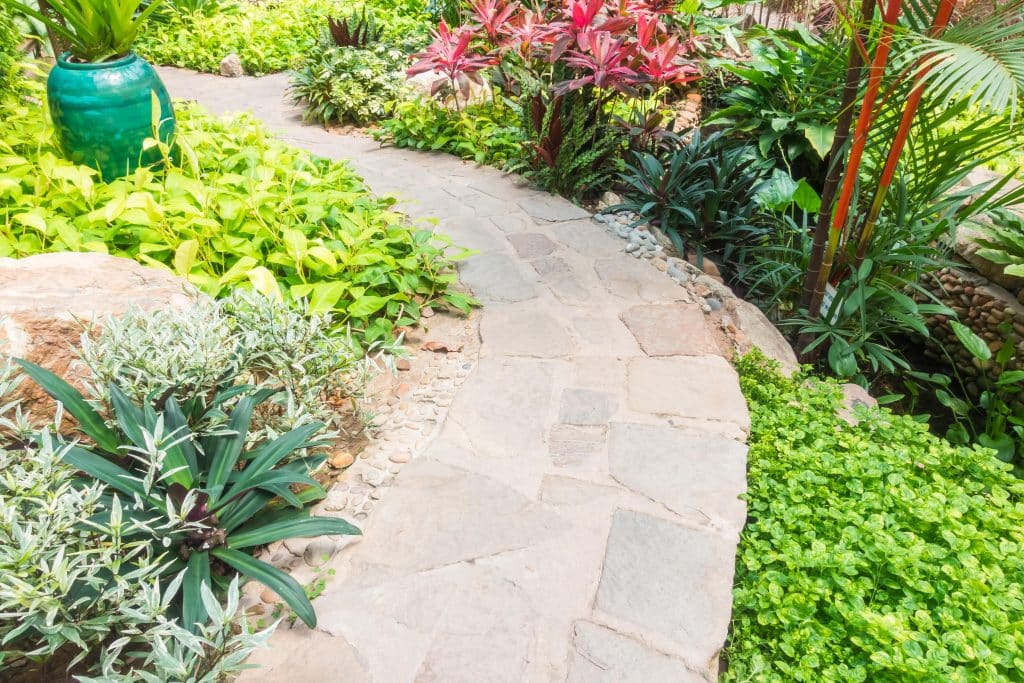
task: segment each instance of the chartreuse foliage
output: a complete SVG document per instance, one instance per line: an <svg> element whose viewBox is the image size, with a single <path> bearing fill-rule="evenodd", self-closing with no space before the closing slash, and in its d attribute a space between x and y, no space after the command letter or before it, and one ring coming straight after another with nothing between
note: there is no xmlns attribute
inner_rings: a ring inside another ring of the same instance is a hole
<svg viewBox="0 0 1024 683"><path fill-rule="evenodd" d="M381 122L382 129L375 137L400 147L447 152L479 163L505 168L522 157L525 137L518 125L516 113L509 107L485 103L470 105L459 111L452 110L433 100L419 98L394 103L392 117Z"/></svg>
<svg viewBox="0 0 1024 683"><path fill-rule="evenodd" d="M742 387L750 407L748 522L739 545L731 638L727 648L728 669L722 678L729 681L1024 681L1024 485L988 450L956 447L929 434L926 426L883 409L861 415L855 427L836 416L841 394L835 382L783 377L754 354L739 361Z"/></svg>
<svg viewBox="0 0 1024 683"><path fill-rule="evenodd" d="M363 7L363 3L352 0L283 0L275 3L258 3L242 2L230 11L212 13L208 15L170 16L167 21L153 22L146 26L135 43L135 51L153 62L217 73L222 58L231 53L238 54L246 72L257 75L297 68L305 61L307 55L317 49L322 35L327 32L329 18L350 15L353 9ZM410 51L418 48L426 39L428 26L425 19L393 10L376 10L371 6L368 10L383 33L383 41L398 47L407 46Z"/></svg>
<svg viewBox="0 0 1024 683"><path fill-rule="evenodd" d="M288 574L251 556L251 549L284 539L332 534L359 534L359 530L341 519L310 516L304 505L325 495L321 486L307 474L326 460L324 455L292 458L295 452L316 445L315 437L323 428L323 423L309 423L279 436L247 446L253 412L273 391L246 392L246 385L224 389L207 402L195 398L168 396L161 406L134 403L113 382L109 388L113 424L107 424L81 394L53 373L20 359L22 369L77 420L80 430L93 442L89 445L72 445L62 452L63 461L126 498L124 508L115 503L110 515L147 523L131 533L152 546L155 552L172 548L172 560L162 571L181 580L181 625L197 631L207 620L208 610L202 598L203 586L209 589L223 566L260 582L278 594L309 627L316 624L315 612L300 584ZM198 433L196 426L227 418L222 429Z"/></svg>
<svg viewBox="0 0 1024 683"><path fill-rule="evenodd" d="M13 22L8 10L4 6L0 6L0 97L14 89L17 82L16 69L20 56L17 49L20 38L20 34Z"/></svg>
<svg viewBox="0 0 1024 683"><path fill-rule="evenodd" d="M374 197L347 165L322 159L273 139L251 116L217 121L193 106L178 106L180 161L164 169L141 168L128 177L103 184L93 170L64 161L53 144L53 133L43 108L31 103L0 103L0 256L22 257L41 252L99 250L178 273L212 296L227 294L238 285L289 299L308 299L310 314L333 312L338 323L350 325L365 340L387 339L393 325L416 320L420 306L432 302L466 308L468 298L449 289L457 278L443 252L450 242L426 230L413 229L391 208L393 200Z"/></svg>

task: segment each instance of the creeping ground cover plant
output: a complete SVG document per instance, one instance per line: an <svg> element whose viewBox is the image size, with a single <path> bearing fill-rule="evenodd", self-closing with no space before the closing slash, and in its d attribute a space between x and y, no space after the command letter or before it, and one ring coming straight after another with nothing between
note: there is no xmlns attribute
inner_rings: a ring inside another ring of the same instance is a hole
<svg viewBox="0 0 1024 683"><path fill-rule="evenodd" d="M195 107L179 106L179 160L162 169L141 168L124 178L104 184L94 171L62 160L53 145L52 131L43 108L31 102L0 102L0 256L22 257L52 251L97 251L132 258L150 266L172 270L212 296L227 295L234 287L252 288L272 297L308 301L309 314L332 312L338 324L349 326L362 341L389 339L393 327L418 320L420 307L429 304L467 308L471 300L451 288L456 281L452 260L461 254L431 230L410 227L404 217L391 209L394 200L373 196L347 165L319 158L275 140L250 116L218 121Z"/></svg>
<svg viewBox="0 0 1024 683"><path fill-rule="evenodd" d="M784 377L753 353L739 361L742 387L751 411L748 517L737 557L733 620L724 681L1024 681L1024 485L988 449L957 447L928 433L927 426L884 409L864 411L853 426L837 415L841 394L836 382Z"/></svg>

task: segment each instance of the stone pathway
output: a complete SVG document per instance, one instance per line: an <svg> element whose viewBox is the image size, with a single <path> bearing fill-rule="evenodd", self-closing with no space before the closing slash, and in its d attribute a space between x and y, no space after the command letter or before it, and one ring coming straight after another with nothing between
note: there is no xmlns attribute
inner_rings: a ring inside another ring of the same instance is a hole
<svg viewBox="0 0 1024 683"><path fill-rule="evenodd" d="M327 157L348 159L376 192L398 194L408 215L440 217L439 230L481 252L463 265L460 278L483 302L480 358L457 393L437 437L403 469L366 521L363 540L336 555L328 566L337 573L316 602L318 629L283 625L255 660L262 668L242 678L247 681L469 681L632 681L636 682L713 681L729 623L735 547L744 518L747 413L734 370L719 354L697 303L648 262L623 255L621 243L573 204L522 185L515 178L443 155L385 148L368 139L339 136L300 123L298 112L281 100L288 81L282 76L232 80L163 68L162 74L173 96L196 99L215 112L250 109L289 141Z"/></svg>

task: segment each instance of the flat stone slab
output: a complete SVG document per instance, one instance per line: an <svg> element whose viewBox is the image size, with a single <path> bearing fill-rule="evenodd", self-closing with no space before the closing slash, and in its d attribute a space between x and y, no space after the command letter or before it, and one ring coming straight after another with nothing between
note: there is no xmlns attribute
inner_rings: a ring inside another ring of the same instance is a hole
<svg viewBox="0 0 1024 683"><path fill-rule="evenodd" d="M630 302L642 301L653 303L668 303L685 300L686 296L678 284L657 271L647 262L619 254L610 257L598 259L593 262L593 267L601 282L610 294Z"/></svg>
<svg viewBox="0 0 1024 683"><path fill-rule="evenodd" d="M749 431L750 422L745 400L740 390L736 372L726 360L718 356L691 356L666 358L636 358L629 363L628 394L629 407L637 412L733 423L745 432Z"/></svg>
<svg viewBox="0 0 1024 683"><path fill-rule="evenodd" d="M566 389L562 394L562 398L559 417L559 422L572 425L605 425L616 413L620 405L616 394L586 389Z"/></svg>
<svg viewBox="0 0 1024 683"><path fill-rule="evenodd" d="M706 679L687 668L683 661L659 652L629 637L616 632L609 628L587 621L580 621L574 624L567 683L707 683Z"/></svg>
<svg viewBox="0 0 1024 683"><path fill-rule="evenodd" d="M625 486L665 506L683 517L693 518L698 524L711 518L736 532L743 527L746 511L745 504L739 497L746 489L746 445L723 436L682 430L667 426L623 423L614 423L610 426L608 447L609 471L612 477Z"/></svg>
<svg viewBox="0 0 1024 683"><path fill-rule="evenodd" d="M596 610L614 618L638 633L651 633L675 644L690 664L706 669L724 644L729 627L735 544L712 532L691 529L660 518L632 511L618 510L614 515L603 569L595 603Z"/></svg>
<svg viewBox="0 0 1024 683"><path fill-rule="evenodd" d="M526 279L517 264L510 256L499 253L492 253L472 257L460 265L460 277L463 283L469 286L477 298L484 304L511 303L528 300L537 296L538 292L536 285Z"/></svg>
<svg viewBox="0 0 1024 683"><path fill-rule="evenodd" d="M623 246L620 240L612 236L589 219L565 222L552 226L551 231L559 242L574 252L591 259L614 256L622 259ZM656 275L652 272L649 276L652 280Z"/></svg>
<svg viewBox="0 0 1024 683"><path fill-rule="evenodd" d="M535 307L520 307L496 306L488 309L481 322L481 334L485 352L494 355L525 356L548 358L567 356L573 351L573 345L564 324L553 316Z"/></svg>
<svg viewBox="0 0 1024 683"><path fill-rule="evenodd" d="M518 206L539 224L559 222L591 217L588 212L565 199L556 195L544 194L540 194L518 200Z"/></svg>
<svg viewBox="0 0 1024 683"><path fill-rule="evenodd" d="M520 258L529 260L549 255L557 249L557 245L545 235L540 233L517 233L513 234L509 234L507 238Z"/></svg>
<svg viewBox="0 0 1024 683"><path fill-rule="evenodd" d="M620 317L632 333L646 354L651 357L681 355L696 356L717 353L717 346L705 322L705 315L698 306L691 304L654 304L635 306L625 311Z"/></svg>

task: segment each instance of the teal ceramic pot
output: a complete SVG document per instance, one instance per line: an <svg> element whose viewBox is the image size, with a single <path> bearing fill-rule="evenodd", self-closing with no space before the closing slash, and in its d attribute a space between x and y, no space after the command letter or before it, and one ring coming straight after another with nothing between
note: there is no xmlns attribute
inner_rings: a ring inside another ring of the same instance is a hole
<svg viewBox="0 0 1024 683"><path fill-rule="evenodd" d="M149 165L160 161L162 157L158 149L143 150L144 139L154 137L154 105L159 107L158 135L160 140L171 143L176 125L170 98L158 75L149 63L134 54L112 61L101 63L78 63L70 61L67 53L60 57L50 72L47 85L49 108L59 144L67 159L96 168L107 181L129 174L140 165Z"/></svg>

